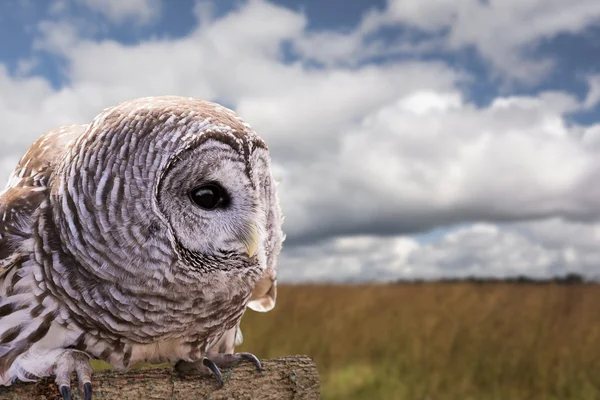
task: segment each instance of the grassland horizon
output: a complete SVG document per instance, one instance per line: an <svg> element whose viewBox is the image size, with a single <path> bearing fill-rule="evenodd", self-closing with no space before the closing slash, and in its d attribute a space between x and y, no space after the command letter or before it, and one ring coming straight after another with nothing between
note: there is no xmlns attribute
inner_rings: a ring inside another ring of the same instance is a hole
<svg viewBox="0 0 600 400"><path fill-rule="evenodd" d="M485 284L457 282L449 283L339 285L280 285L277 305L273 311L264 314L248 311L241 322L245 341L239 350L252 352L263 359L293 354L307 354L313 358L319 369L323 399L512 399L600 399L600 325L597 320L600 307L600 285L580 283L568 284L491 283Z"/></svg>

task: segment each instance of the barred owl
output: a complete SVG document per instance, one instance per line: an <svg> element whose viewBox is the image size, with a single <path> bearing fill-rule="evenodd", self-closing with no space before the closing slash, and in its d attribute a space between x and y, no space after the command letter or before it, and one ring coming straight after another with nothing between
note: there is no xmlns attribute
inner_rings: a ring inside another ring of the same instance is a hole
<svg viewBox="0 0 600 400"><path fill-rule="evenodd" d="M240 339L239 323L246 308L268 312L276 301L276 262L283 238L279 206L266 143L232 111L214 103L196 99L169 96L137 99L104 110L88 125L73 125L51 130L37 140L20 161L0 199L0 384L9 385L16 380L29 381L53 375L64 399L71 398L70 375L75 372L88 400L92 392L89 358L101 359L122 370L138 362L194 364L214 373L222 384L219 367L246 359L261 369L259 360L250 353L234 353L234 347Z"/></svg>

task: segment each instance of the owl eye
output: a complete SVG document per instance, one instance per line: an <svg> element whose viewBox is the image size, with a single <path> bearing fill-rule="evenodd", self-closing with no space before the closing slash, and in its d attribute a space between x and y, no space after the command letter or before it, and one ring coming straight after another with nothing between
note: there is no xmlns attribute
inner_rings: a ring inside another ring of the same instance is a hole
<svg viewBox="0 0 600 400"><path fill-rule="evenodd" d="M213 183L209 183L197 187L190 192L190 199L198 206L206 210L212 210L220 206L225 206L228 200L227 193L221 186Z"/></svg>

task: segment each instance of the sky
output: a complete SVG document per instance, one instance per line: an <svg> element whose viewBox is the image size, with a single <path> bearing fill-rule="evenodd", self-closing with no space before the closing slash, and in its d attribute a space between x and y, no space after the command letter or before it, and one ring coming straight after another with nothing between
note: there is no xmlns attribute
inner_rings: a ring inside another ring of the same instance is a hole
<svg viewBox="0 0 600 400"><path fill-rule="evenodd" d="M50 0L0 1L0 178L5 180L29 145L45 131L65 124L90 122L102 109L133 98L158 95L180 95L208 99L236 110L269 144L285 220L286 241L279 262L279 277L282 282L351 282L443 277L527 275L540 278L576 272L595 279L600 275L600 2L593 0L331 0L280 1Z"/></svg>

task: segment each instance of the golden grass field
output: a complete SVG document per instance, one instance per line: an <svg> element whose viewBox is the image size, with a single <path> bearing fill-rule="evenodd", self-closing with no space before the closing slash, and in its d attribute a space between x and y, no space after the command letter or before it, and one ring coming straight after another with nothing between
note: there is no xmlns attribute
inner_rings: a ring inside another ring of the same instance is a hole
<svg viewBox="0 0 600 400"><path fill-rule="evenodd" d="M312 286L280 286L275 310L265 314L248 311L241 325L245 340L239 350L250 351L263 358L295 354L307 354L313 357L319 369L324 399L437 399L477 400L492 399L512 400L529 399L600 399L600 285L510 284L429 283L416 285Z"/></svg>

